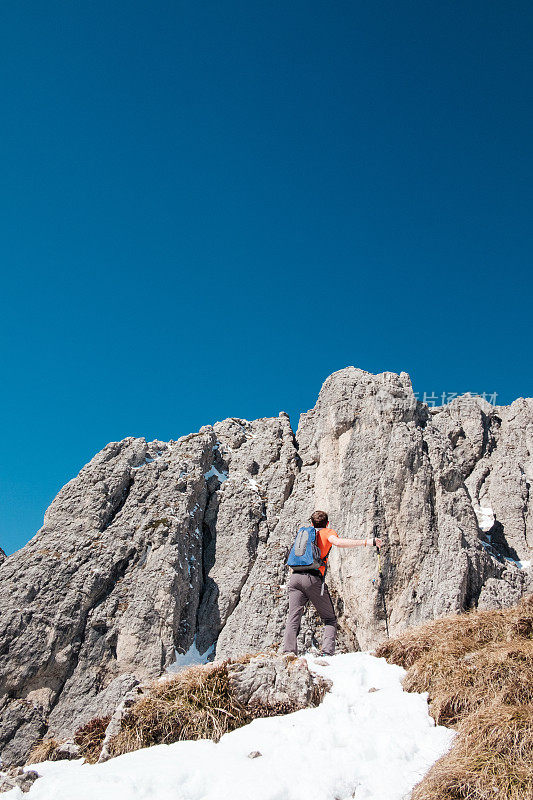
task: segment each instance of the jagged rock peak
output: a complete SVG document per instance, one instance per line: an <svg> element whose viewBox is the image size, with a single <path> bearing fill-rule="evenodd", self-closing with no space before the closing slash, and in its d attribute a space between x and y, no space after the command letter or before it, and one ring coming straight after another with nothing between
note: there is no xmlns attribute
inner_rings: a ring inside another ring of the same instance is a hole
<svg viewBox="0 0 533 800"><path fill-rule="evenodd" d="M479 398L461 398L433 410L416 400L407 372L373 374L350 366L328 377L312 410L303 413L295 436L287 414L252 421L230 418L168 443L131 437L105 446L59 493L46 513L43 527L25 547L2 562L0 590L0 751L5 763L21 763L39 736L67 738L92 717L109 715L137 683L157 678L184 653L223 658L276 646L280 641L287 609L285 558L298 525L317 507L328 511L332 525L342 537L383 536L382 577L378 576L376 554L370 547L331 552L328 582L338 614L340 647L369 649L410 625L473 606L496 607L514 602L528 588L533 538L530 496L533 444L533 401L520 399L508 407L493 407ZM303 617L300 644L309 645L318 626L311 609Z"/></svg>

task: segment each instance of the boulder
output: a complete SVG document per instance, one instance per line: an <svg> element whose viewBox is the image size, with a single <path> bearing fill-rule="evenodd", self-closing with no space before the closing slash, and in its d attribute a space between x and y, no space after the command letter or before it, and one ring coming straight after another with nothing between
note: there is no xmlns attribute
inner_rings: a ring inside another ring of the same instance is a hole
<svg viewBox="0 0 533 800"><path fill-rule="evenodd" d="M27 793L35 781L35 780L41 776L34 770L24 770L20 768L6 772L0 772L0 793L11 791L12 789L19 788L23 793Z"/></svg>
<svg viewBox="0 0 533 800"><path fill-rule="evenodd" d="M331 686L331 682L310 672L307 662L301 658L288 659L281 656L260 654L245 663L229 663L227 667L231 692L243 706L261 713L285 713L319 704L324 694Z"/></svg>

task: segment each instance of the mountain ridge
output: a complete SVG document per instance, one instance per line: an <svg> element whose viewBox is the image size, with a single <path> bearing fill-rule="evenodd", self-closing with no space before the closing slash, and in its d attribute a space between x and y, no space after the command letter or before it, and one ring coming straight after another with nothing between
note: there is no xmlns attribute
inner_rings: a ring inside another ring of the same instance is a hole
<svg viewBox="0 0 533 800"><path fill-rule="evenodd" d="M173 662L176 651L184 652L194 644L201 654L213 647L217 659L278 644L287 612L285 556L297 526L318 506L328 511L333 527L345 536L385 536L382 552L383 578L379 578L373 549L331 554L328 581L339 619L339 645L346 650L369 649L408 627L441 614L473 608L504 607L517 601L529 588L533 519L529 499L533 462L533 400L520 398L509 406L492 406L481 398L462 396L445 406L430 409L415 398L407 372L372 374L350 366L327 377L314 408L302 415L295 433L286 414L252 421L229 418L169 442L131 437L106 445L58 494L46 512L43 526L28 544L0 564L0 676L0 744L4 761L20 761L40 735L68 736L90 717L109 713L137 681L156 678ZM318 626L313 610L305 612L299 644L308 646Z"/></svg>

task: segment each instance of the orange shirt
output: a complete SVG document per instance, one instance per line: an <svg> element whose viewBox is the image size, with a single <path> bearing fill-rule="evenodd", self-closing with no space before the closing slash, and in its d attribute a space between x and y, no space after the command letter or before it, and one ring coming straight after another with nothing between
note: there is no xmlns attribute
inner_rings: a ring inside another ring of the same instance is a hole
<svg viewBox="0 0 533 800"><path fill-rule="evenodd" d="M332 546L328 541L328 537L332 535L337 535L333 529L329 528L323 528L317 530L317 542L320 552L322 558L324 558ZM323 576L325 572L325 567L318 568Z"/></svg>

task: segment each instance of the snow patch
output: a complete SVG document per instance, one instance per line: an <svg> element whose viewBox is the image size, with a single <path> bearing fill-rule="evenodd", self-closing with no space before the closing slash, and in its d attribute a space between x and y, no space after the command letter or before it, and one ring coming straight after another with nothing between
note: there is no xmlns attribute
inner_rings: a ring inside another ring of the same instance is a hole
<svg viewBox="0 0 533 800"><path fill-rule="evenodd" d="M188 666L208 663L209 658L214 651L215 646L214 644L204 653L199 652L196 645L196 634L195 636L192 645L185 654L179 654L176 648L175 651L175 661L167 668L166 672L172 674L176 673Z"/></svg>
<svg viewBox="0 0 533 800"><path fill-rule="evenodd" d="M493 527L495 520L495 514L490 506L482 506L476 503L474 506L474 510L478 521L479 528L484 532L488 532Z"/></svg>
<svg viewBox="0 0 533 800"><path fill-rule="evenodd" d="M209 471L204 474L205 479L207 480L213 476L217 477L221 483L228 479L228 473L224 471L221 472L217 470L214 464Z"/></svg>
<svg viewBox="0 0 533 800"><path fill-rule="evenodd" d="M516 560L505 556L505 560L511 563L512 563L520 569L528 569L531 565L531 561L524 561Z"/></svg>
<svg viewBox="0 0 533 800"><path fill-rule="evenodd" d="M162 455L163 455L161 451L157 451L157 455L153 458L147 455L144 459L142 463L140 465L132 467L132 469L137 470L142 468L146 465L154 462L155 461L160 459Z"/></svg>
<svg viewBox="0 0 533 800"><path fill-rule="evenodd" d="M259 800L336 800L403 800L436 760L448 750L455 736L453 731L436 725L428 713L427 694L405 693L400 685L405 670L365 653L349 653L326 658L329 666L319 667L311 656L306 657L311 669L333 680L333 687L319 706L283 716L257 719L248 725L224 735L218 744L208 740L178 742L170 745L159 745L126 754L102 764L82 765L80 761L42 762L36 767L42 776L30 789L29 800L115 800L118 791L122 800ZM18 789L4 795L7 800L18 800L21 796ZM262 755L253 759L247 757L254 750ZM317 770L317 754L325 767Z"/></svg>

